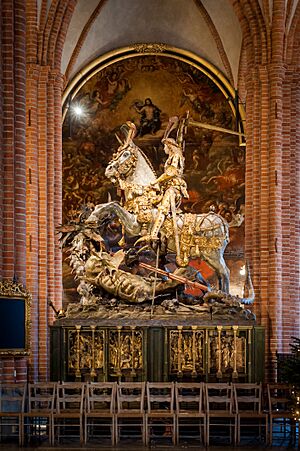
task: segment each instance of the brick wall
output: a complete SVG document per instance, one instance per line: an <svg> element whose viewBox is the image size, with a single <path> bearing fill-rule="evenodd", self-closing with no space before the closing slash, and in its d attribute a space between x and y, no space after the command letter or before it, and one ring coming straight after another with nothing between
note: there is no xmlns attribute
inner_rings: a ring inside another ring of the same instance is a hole
<svg viewBox="0 0 300 451"><path fill-rule="evenodd" d="M26 67L25 42L26 36L25 3L21 0L3 0L0 4L0 135L0 147L1 151L0 162L0 278L16 279L23 284L26 282L26 154L25 131L26 126L25 109L26 96L25 91ZM1 359L0 366L0 380L6 380L27 381L27 358L15 357Z"/></svg>
<svg viewBox="0 0 300 451"><path fill-rule="evenodd" d="M20 282L25 283L26 277L26 180L25 153L25 66L26 62L25 51L25 35L26 31L25 12L25 6L23 1L3 0L1 4L1 46L2 94L1 98L2 120L1 142L2 156L2 194L1 203L3 222L1 226L1 277L11 279L16 276Z"/></svg>
<svg viewBox="0 0 300 451"><path fill-rule="evenodd" d="M27 288L33 296L31 313L32 323L32 336L29 379L47 380L49 376L49 325L54 321L53 312L48 305L48 300L52 301L57 309L61 309L62 295L62 269L61 252L56 228L61 224L62 180L62 119L61 103L63 78L59 70L61 54L68 25L72 15L75 0L51 2L46 21L45 1L42 5L42 13L38 19L35 1L27 1L27 78L26 82L27 100L26 108L27 120L27 170L29 175L27 189Z"/></svg>
<svg viewBox="0 0 300 451"><path fill-rule="evenodd" d="M34 65L30 64L27 68L27 115L30 111L31 121L27 128L27 155L28 169L31 173L31 182L27 192L27 224L31 247L28 252L27 265L28 270L27 279L27 287L34 297L35 301L32 311L32 352L32 377L43 379L48 377L49 334L48 325L53 319L53 314L47 303L50 298L57 308L61 308L62 291L61 282L61 255L56 228L61 222L61 115L61 102L62 78L59 72L47 66Z"/></svg>
<svg viewBox="0 0 300 451"><path fill-rule="evenodd" d="M240 3L232 2L242 27L247 62L240 68L246 81L247 141L246 186L246 231L245 236L246 254L251 266L256 295L255 309L259 320L266 328L267 377L274 377L274 364L276 352L288 352L292 334L299 337L300 329L299 280L299 206L300 202L299 179L299 61L295 62L297 48L291 35L297 28L295 22L287 31L285 19L285 1L274 0L271 21L264 21L261 16L255 14L255 2ZM288 41L287 52L285 46ZM243 93L245 87L242 82Z"/></svg>

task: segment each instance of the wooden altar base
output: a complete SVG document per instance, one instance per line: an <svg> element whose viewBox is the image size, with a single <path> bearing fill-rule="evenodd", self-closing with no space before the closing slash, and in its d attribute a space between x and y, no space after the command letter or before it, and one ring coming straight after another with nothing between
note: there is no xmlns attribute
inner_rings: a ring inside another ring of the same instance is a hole
<svg viewBox="0 0 300 451"><path fill-rule="evenodd" d="M174 314L168 317L161 317L125 316L110 318L85 318L79 317L58 319L51 328L51 381L168 381L172 380L189 381L205 381L262 382L264 378L264 328L255 324L254 320L241 319L235 320L205 319L195 314L191 313L183 316Z"/></svg>

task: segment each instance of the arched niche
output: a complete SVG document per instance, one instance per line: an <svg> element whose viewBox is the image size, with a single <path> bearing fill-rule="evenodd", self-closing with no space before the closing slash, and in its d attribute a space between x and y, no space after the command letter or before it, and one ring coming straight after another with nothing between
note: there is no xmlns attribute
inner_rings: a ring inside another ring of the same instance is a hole
<svg viewBox="0 0 300 451"><path fill-rule="evenodd" d="M188 184L190 199L181 205L182 211L198 213L208 211L211 205L231 223L231 242L227 250L227 263L231 270L231 293L241 295L245 277L240 271L244 264L244 226L239 224L237 220L244 213L245 157L245 144L242 136L217 130L221 128L233 132L244 132L244 107L239 103L237 94L224 75L208 62L189 52L162 44L137 44L130 47L123 48L99 57L78 74L66 88L63 99L63 221L76 220L83 206L90 206L107 201L108 195L116 200L120 195L104 175L105 168L118 144L116 133L123 140L122 126L128 119L136 123L138 131L135 142L147 154L158 174L162 172L165 156L161 142L169 117L188 113L194 121L203 123L213 128L188 126L186 138L185 159L185 177ZM66 302L78 299L70 269L65 262L63 272ZM206 277L213 279L212 271L203 262L195 261L193 265L199 267ZM153 115L152 127L150 116L147 127L147 115ZM78 107L82 114L78 116Z"/></svg>

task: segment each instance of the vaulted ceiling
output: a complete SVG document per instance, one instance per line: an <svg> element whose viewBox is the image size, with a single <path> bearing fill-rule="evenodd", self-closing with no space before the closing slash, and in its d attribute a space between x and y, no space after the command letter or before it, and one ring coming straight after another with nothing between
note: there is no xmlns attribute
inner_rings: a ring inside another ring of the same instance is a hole
<svg viewBox="0 0 300 451"><path fill-rule="evenodd" d="M204 0L200 1L186 0L110 0L106 1L92 0L81 0L77 4L68 30L62 58L62 72L67 74L71 78L88 63L100 55L117 48L127 46L134 43L163 43L190 51L212 63L230 79L236 82L241 48L242 36L238 20L229 2L218 0ZM77 58L73 65L69 65L72 55L78 43L82 44ZM84 40L82 36L85 28L89 28Z"/></svg>
<svg viewBox="0 0 300 451"><path fill-rule="evenodd" d="M41 42L45 41L43 52L48 52L48 57L51 61L51 41L57 48L58 42L62 43L62 50L58 50L59 58L57 65L65 77L66 84L80 72L85 66L104 54L119 48L130 46L137 43L162 43L180 49L189 51L206 60L224 74L233 87L240 88L241 73L245 73L245 56L247 51L263 62L270 58L270 34L273 8L281 11L287 36L289 35L294 36L299 25L300 9L299 0L37 0L38 14L39 18L38 31ZM46 33L47 28L53 30L48 42ZM59 34L63 34L62 41Z"/></svg>

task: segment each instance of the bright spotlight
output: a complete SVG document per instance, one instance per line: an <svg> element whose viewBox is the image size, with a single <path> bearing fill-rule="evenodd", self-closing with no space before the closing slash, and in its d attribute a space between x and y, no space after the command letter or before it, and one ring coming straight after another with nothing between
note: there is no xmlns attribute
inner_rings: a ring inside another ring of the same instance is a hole
<svg viewBox="0 0 300 451"><path fill-rule="evenodd" d="M76 116L82 116L83 114L83 110L80 106L76 105L74 106L73 107L73 111Z"/></svg>
<svg viewBox="0 0 300 451"><path fill-rule="evenodd" d="M246 269L244 264L240 269L240 275L244 276L246 273Z"/></svg>

